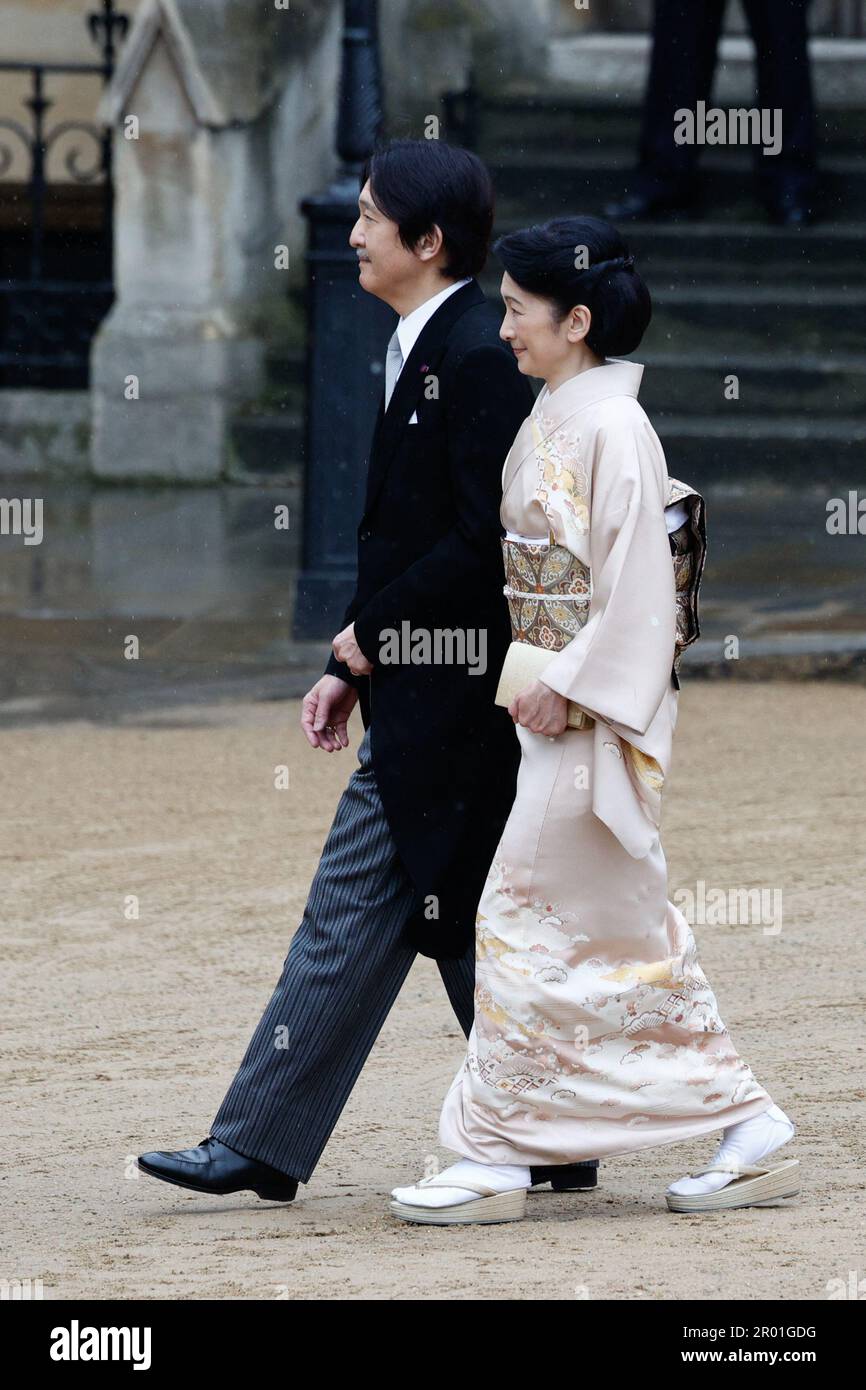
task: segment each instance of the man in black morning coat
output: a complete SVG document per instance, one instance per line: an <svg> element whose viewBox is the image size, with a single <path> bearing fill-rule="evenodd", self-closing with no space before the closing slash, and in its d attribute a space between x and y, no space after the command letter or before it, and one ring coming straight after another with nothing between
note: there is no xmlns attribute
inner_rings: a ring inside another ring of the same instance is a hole
<svg viewBox="0 0 866 1390"><path fill-rule="evenodd" d="M499 320L473 277L485 263L493 219L493 195L488 172L475 156L437 141L397 141L375 155L362 175L358 219L350 240L358 255L360 285L389 303L401 316L387 352L385 388L371 446L364 513L358 527L358 581L325 673L305 698L302 725L311 745L331 752L348 745L347 722L358 701L365 730L354 771L340 801L284 970L205 1140L193 1150L142 1154L138 1165L153 1176L212 1194L251 1189L264 1198L292 1200L299 1181L307 1182L418 950L435 958L456 1014L467 1037L474 1019L474 913L514 796L520 748L509 712L493 701L510 634L500 539L501 474L506 455L533 402L532 391L499 335ZM533 1170L533 1179L572 1188L594 1186L596 1163ZM465 649L442 647L420 663L407 660L416 634L463 639ZM387 643L408 630L410 647L397 662Z"/></svg>

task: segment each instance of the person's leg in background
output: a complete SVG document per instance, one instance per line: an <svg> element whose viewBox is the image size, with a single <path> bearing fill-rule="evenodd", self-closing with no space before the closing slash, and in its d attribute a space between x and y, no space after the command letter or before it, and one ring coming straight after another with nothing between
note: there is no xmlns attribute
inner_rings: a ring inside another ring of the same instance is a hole
<svg viewBox="0 0 866 1390"><path fill-rule="evenodd" d="M452 1007L465 1036L469 1037L474 1019L475 953L474 938L463 956L437 960L437 965Z"/></svg>
<svg viewBox="0 0 866 1390"><path fill-rule="evenodd" d="M782 149L777 155L764 155L760 146L756 147L755 156L760 190L773 218L786 225L801 225L812 221L818 186L816 151L815 114L808 47L808 17L810 0L790 0L784 5L768 4L763 0L742 0L756 50L758 105L763 110L782 111Z"/></svg>
<svg viewBox="0 0 866 1390"><path fill-rule="evenodd" d="M637 170L629 182L629 194L605 207L605 215L616 221L624 218L652 216L661 212L694 207L698 193L698 146L674 143L675 113L680 108L695 110L697 101L710 97L726 0L656 0L651 57L642 117Z"/></svg>

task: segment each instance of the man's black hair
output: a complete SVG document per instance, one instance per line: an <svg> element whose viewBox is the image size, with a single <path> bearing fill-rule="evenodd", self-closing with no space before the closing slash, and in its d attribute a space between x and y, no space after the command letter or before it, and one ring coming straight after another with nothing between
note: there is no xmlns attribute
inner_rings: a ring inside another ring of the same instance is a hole
<svg viewBox="0 0 866 1390"><path fill-rule="evenodd" d="M494 193L491 177L484 163L472 152L439 140L398 139L377 148L365 164L360 177L360 188L370 179L373 201L385 216L398 224L400 239L409 250L436 224L441 228L447 258L442 274L456 279L477 275L484 267L488 254L494 214Z"/></svg>

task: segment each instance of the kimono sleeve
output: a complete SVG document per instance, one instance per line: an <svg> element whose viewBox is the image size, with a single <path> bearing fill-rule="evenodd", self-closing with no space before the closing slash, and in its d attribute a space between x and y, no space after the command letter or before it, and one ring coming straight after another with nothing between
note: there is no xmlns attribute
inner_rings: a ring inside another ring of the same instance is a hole
<svg viewBox="0 0 866 1390"><path fill-rule="evenodd" d="M666 472L659 446L649 426L628 418L599 430L594 461L590 527L591 598L587 623L539 674L542 681L604 723L620 725L640 736L646 732L670 686L676 634L675 581L663 509Z"/></svg>

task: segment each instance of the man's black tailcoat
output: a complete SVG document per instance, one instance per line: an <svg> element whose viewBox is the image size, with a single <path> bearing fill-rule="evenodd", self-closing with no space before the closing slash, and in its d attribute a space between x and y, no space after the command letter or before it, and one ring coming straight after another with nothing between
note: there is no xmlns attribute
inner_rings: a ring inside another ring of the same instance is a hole
<svg viewBox="0 0 866 1390"><path fill-rule="evenodd" d="M420 952L432 956L461 955L472 938L478 902L490 864L514 798L520 747L510 715L492 702L510 638L500 537L501 474L507 453L534 399L510 349L499 340L499 319L474 280L448 297L427 322L401 371L387 413L382 400L370 450L364 513L358 526L358 583L342 624L354 623L357 642L374 667L371 677L355 677L332 655L325 670L357 686L364 727L371 725L372 761L382 802L399 854L417 889L418 903L406 929ZM379 660L382 631L412 629L486 630L486 672L472 675L470 664L384 664Z"/></svg>

